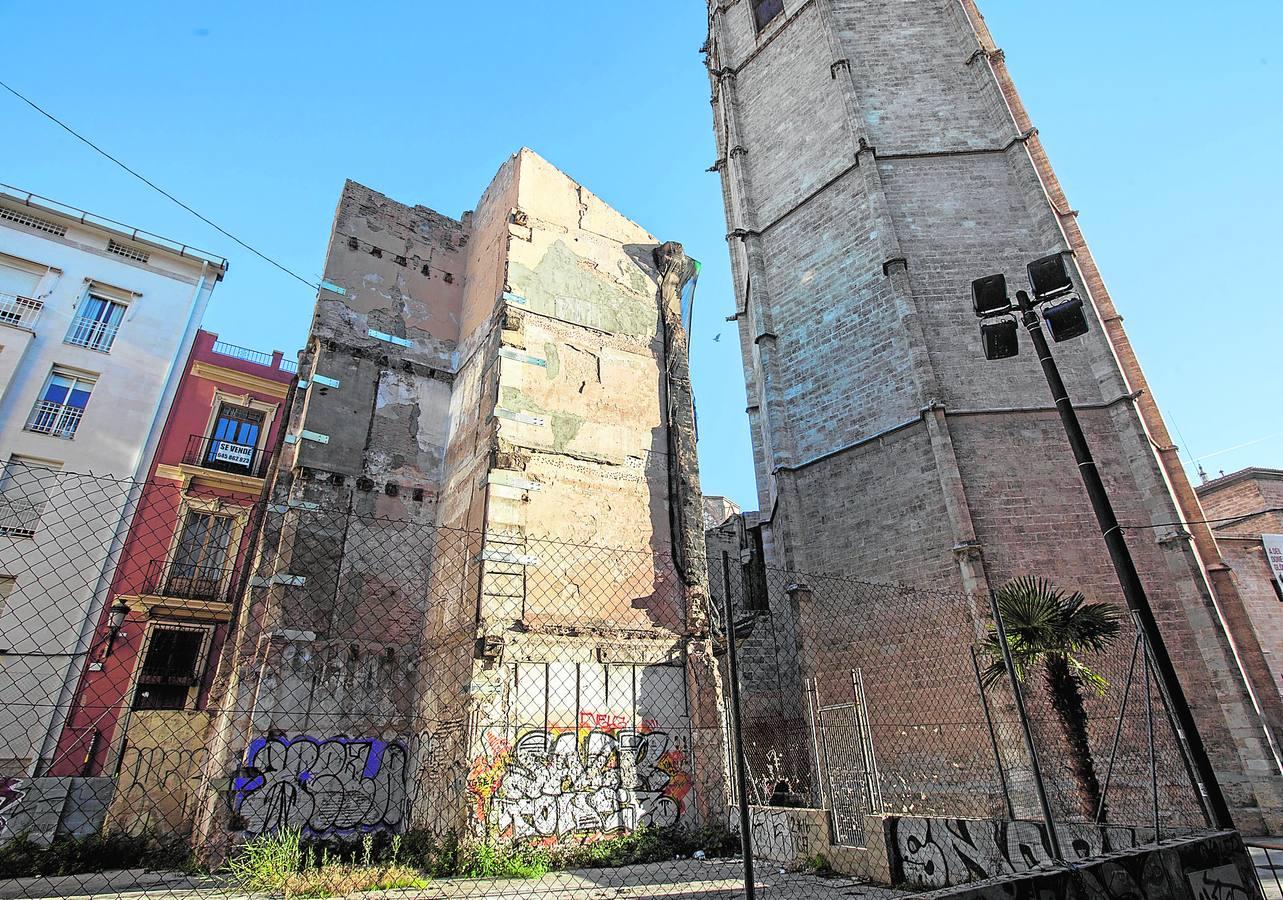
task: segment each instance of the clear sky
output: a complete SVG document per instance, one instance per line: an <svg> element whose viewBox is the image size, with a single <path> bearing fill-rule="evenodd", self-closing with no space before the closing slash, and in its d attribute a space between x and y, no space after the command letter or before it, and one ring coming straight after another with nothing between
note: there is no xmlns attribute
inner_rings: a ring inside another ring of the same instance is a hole
<svg viewBox="0 0 1283 900"><path fill-rule="evenodd" d="M218 3L45 4L0 0L5 43L0 77L232 232L310 278L318 278L334 207L345 176L402 200L456 215L471 207L505 156L527 144L661 239L677 239L705 264L697 298L692 351L704 489L755 507L736 330L723 320L733 309L718 177L705 171L715 158L707 81L699 52L707 23L701 0L460 3ZM1283 5L1274 0L1042 3L1035 0L980 0L1107 280L1170 426L1213 474L1250 465L1283 467L1283 417L1279 414L1283 320L1278 212L1283 200L1278 147L1283 144ZM305 339L314 293L254 257L98 156L7 94L0 93L0 180L230 257L230 276L217 288L205 326L236 344L294 351Z"/></svg>

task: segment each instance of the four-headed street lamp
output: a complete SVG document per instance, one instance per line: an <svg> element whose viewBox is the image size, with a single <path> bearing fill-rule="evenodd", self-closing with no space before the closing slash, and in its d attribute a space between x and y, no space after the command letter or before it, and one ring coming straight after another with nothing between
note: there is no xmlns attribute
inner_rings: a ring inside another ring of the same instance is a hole
<svg viewBox="0 0 1283 900"><path fill-rule="evenodd" d="M1018 355L1017 312L1036 350L1128 606L1142 631L1180 733L1203 790L1209 816L1217 828L1233 828L1230 813L1162 637L1074 409L1049 348L1038 312L1039 308L1055 343L1082 336L1089 330L1083 301L1076 293L1063 253L1055 253L1030 262L1026 269L1031 293L1018 289L1014 305L1008 295L1005 275L997 273L972 281L972 299L975 315L981 319L981 334L985 357L993 361Z"/></svg>

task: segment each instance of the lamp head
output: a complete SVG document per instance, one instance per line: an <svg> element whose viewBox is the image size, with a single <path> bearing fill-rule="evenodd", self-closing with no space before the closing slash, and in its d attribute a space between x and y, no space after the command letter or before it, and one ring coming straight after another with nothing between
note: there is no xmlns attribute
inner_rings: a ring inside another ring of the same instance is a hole
<svg viewBox="0 0 1283 900"><path fill-rule="evenodd" d="M1044 309L1043 315L1053 341L1060 342L1080 336L1089 330L1083 302L1079 297L1070 297L1055 305Z"/></svg>
<svg viewBox="0 0 1283 900"><path fill-rule="evenodd" d="M1002 273L987 276L974 280L971 285L973 306L976 316L982 318L1002 313L1011 307L1011 302L1008 298L1005 277Z"/></svg>
<svg viewBox="0 0 1283 900"><path fill-rule="evenodd" d="M981 323L981 330L982 342L986 359L991 360L1003 359L1016 356L1020 350L1017 338L1017 322L1012 318L1004 318L996 321L986 322Z"/></svg>
<svg viewBox="0 0 1283 900"><path fill-rule="evenodd" d="M122 600L118 600L109 608L109 626L114 630L119 630L122 626L130 610L127 604Z"/></svg>
<svg viewBox="0 0 1283 900"><path fill-rule="evenodd" d="M1063 253L1055 253L1030 262L1027 266L1027 272L1034 300L1038 303L1071 291L1073 286Z"/></svg>

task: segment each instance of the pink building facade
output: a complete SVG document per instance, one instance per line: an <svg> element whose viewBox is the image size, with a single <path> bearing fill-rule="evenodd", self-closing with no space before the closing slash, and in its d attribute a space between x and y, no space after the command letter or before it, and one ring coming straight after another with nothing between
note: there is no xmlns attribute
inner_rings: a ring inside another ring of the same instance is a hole
<svg viewBox="0 0 1283 900"><path fill-rule="evenodd" d="M152 808L147 785L187 780L199 772L211 690L254 538L259 503L286 416L286 404L297 366L278 351L269 354L221 343L213 333L199 331L116 567L109 595L48 775L116 778L116 784L107 814L109 826L177 830L184 815L182 791L164 801L168 808Z"/></svg>

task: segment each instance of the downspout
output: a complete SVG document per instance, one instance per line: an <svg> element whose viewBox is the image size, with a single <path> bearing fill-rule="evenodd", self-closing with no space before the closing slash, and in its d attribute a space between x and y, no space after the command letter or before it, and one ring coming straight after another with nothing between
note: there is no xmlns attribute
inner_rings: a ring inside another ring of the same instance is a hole
<svg viewBox="0 0 1283 900"><path fill-rule="evenodd" d="M207 307L214 284L208 286L210 265L207 260L202 266L184 329L182 342L171 359L166 375L165 385L155 409L145 442L139 453L124 507L114 530L109 553L97 577L89 608L82 620L77 641L63 676L54 712L42 741L40 751L34 763L34 775L39 775L45 767L45 761L53 755L70 710L70 704L81 676L82 666L77 663L88 655L126 539L169 413L194 342L195 333Z"/></svg>

